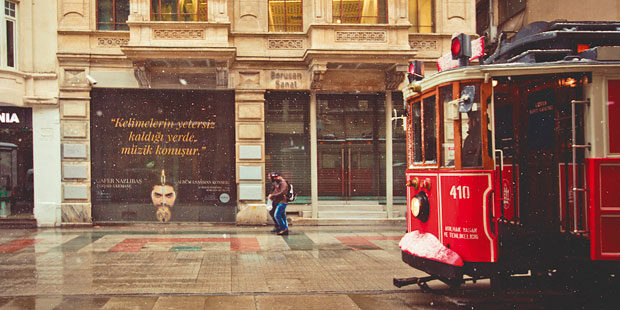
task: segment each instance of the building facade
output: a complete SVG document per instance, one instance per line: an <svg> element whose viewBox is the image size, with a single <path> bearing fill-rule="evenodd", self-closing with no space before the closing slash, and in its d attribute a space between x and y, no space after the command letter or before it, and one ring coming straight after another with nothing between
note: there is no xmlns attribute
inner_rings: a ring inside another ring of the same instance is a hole
<svg viewBox="0 0 620 310"><path fill-rule="evenodd" d="M20 0L22 1L2 1L2 10L0 14L0 207L0 214L2 218L17 214L26 214L28 218L36 217L43 225L60 225L62 197L60 190L61 174L59 104L57 51L57 27L56 16L48 13L57 11L57 4L53 1ZM37 199L35 208L35 195Z"/></svg>
<svg viewBox="0 0 620 310"><path fill-rule="evenodd" d="M264 201L268 186L266 175L270 171L279 171L294 184L299 198L286 209L308 218L403 217L405 144L401 121L392 121L393 110L402 111L402 96L399 90L411 59L427 61L427 72L433 71L435 59L447 52L453 32L475 33L475 1L442 0L320 0L314 1L292 0L96 0L22 1L4 0L5 6L14 7L18 23L13 67L3 62L0 71L0 87L12 91L0 94L1 106L19 107L32 115L32 167L22 166L20 187L26 187L28 176L34 177L33 214L39 226L81 225L94 222L189 221L254 223L266 220Z"/></svg>
<svg viewBox="0 0 620 310"><path fill-rule="evenodd" d="M518 31L525 26L534 22L559 20L576 21L620 21L620 4L615 0L585 1L573 0L563 1L553 0L549 1L541 0L476 0L476 33L487 38L486 43L494 47L502 34L504 39L512 37Z"/></svg>

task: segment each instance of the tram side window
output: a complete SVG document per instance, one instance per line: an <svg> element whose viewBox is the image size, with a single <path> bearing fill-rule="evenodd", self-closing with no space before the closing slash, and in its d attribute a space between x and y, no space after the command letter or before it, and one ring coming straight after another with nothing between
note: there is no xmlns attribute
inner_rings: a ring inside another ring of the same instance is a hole
<svg viewBox="0 0 620 310"><path fill-rule="evenodd" d="M481 148L480 125L480 111L473 111L466 113L462 113L462 132L463 136L462 159L462 167L474 167L481 166Z"/></svg>
<svg viewBox="0 0 620 310"><path fill-rule="evenodd" d="M424 159L425 163L437 163L437 154L436 149L437 145L436 124L436 111L435 107L436 103L436 98L433 94L433 96L428 97L423 100L423 105L424 145Z"/></svg>
<svg viewBox="0 0 620 310"><path fill-rule="evenodd" d="M440 109L443 109L443 130L444 130L442 146L443 157L442 166L447 167L454 167L455 152L454 145L454 117L449 109L457 109L447 103L453 99L452 91L453 92L452 84L439 88L439 95ZM456 115L456 111L454 111Z"/></svg>
<svg viewBox="0 0 620 310"><path fill-rule="evenodd" d="M412 110L413 114L412 121L412 126L411 130L413 134L412 140L413 148L413 162L418 164L422 162L422 135L421 128L422 130L421 111L421 101L417 101L412 104Z"/></svg>
<svg viewBox="0 0 620 310"><path fill-rule="evenodd" d="M479 94L480 84L475 84L476 88L476 92L471 112L461 113L461 135L462 139L461 162L463 167L478 167L482 165L482 161L481 144L482 146L481 131L480 104L480 92ZM466 84L462 84L461 89L466 86Z"/></svg>

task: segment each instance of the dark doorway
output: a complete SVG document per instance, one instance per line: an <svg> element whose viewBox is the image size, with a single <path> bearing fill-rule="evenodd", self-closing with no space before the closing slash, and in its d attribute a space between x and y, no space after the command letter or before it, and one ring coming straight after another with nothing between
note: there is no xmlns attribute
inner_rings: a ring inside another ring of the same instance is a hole
<svg viewBox="0 0 620 310"><path fill-rule="evenodd" d="M383 103L377 95L335 95L333 96L318 96L318 102L317 129L318 133L318 188L319 200L379 200L381 195L381 189L385 182L382 178L382 169L385 165L385 139L381 137L385 129L381 122L384 118L384 111L380 105Z"/></svg>

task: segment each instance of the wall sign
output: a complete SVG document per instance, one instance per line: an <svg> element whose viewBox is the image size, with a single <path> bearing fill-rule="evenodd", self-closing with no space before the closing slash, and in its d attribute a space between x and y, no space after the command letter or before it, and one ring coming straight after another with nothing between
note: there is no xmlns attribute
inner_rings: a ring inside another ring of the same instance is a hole
<svg viewBox="0 0 620 310"><path fill-rule="evenodd" d="M29 108L14 107L6 106L0 106L0 128L23 128L32 129L32 110Z"/></svg>
<svg viewBox="0 0 620 310"><path fill-rule="evenodd" d="M91 124L91 147L93 216L96 221L234 221L236 197L235 163L234 103L232 93L226 92L167 90L138 90L96 89L92 91Z"/></svg>
<svg viewBox="0 0 620 310"><path fill-rule="evenodd" d="M304 74L298 71L285 71L275 70L270 72L268 76L269 78L269 84L271 89L302 89L303 87Z"/></svg>

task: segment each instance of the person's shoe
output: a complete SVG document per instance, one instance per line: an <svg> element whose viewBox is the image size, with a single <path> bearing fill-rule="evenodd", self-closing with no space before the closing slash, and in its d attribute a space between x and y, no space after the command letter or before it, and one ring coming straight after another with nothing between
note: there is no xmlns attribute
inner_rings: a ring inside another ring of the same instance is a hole
<svg viewBox="0 0 620 310"><path fill-rule="evenodd" d="M280 229L276 227L277 228L274 228L269 232L276 233L280 231Z"/></svg>
<svg viewBox="0 0 620 310"><path fill-rule="evenodd" d="M284 230L278 232L277 234L280 235L288 235L289 233L288 229L284 229Z"/></svg>

